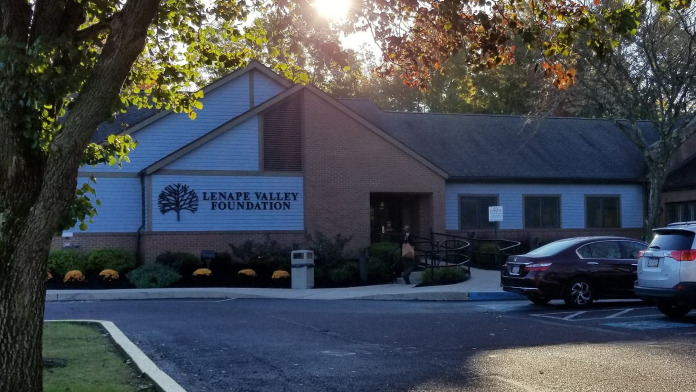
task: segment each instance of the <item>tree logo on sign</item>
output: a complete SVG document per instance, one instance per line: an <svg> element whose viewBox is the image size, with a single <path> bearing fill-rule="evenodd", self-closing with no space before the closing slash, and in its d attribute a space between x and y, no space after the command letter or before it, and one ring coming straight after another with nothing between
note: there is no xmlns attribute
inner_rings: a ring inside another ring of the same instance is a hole
<svg viewBox="0 0 696 392"><path fill-rule="evenodd" d="M181 211L187 210L193 213L197 212L199 201L197 193L186 185L179 183L167 185L158 196L158 206L160 211L163 215L171 211L176 212L178 222L180 218Z"/></svg>

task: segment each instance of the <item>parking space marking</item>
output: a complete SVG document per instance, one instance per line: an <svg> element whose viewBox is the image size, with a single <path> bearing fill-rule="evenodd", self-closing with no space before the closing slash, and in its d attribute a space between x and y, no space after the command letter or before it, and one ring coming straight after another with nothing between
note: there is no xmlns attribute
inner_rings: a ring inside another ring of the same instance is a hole
<svg viewBox="0 0 696 392"><path fill-rule="evenodd" d="M606 317L608 319L614 318L618 318L625 314L626 314L636 309L634 308L629 308L624 310Z"/></svg>
<svg viewBox="0 0 696 392"><path fill-rule="evenodd" d="M529 305L525 303L526 304L520 304L518 300L517 302L513 303L498 303L484 304L478 305L479 307L487 310L491 310L500 312L504 312L516 310L529 307Z"/></svg>
<svg viewBox="0 0 696 392"><path fill-rule="evenodd" d="M626 308L628 309L600 310L574 311L541 313L530 314L530 316L537 317L548 318L572 322L611 319L639 318L648 317L653 317L660 314L656 311L648 308Z"/></svg>
<svg viewBox="0 0 696 392"><path fill-rule="evenodd" d="M603 324L603 325L612 327L628 329L639 330L653 330L658 329L679 328L683 328L696 327L696 325L687 323L682 323L669 320L647 320L643 321L614 322Z"/></svg>

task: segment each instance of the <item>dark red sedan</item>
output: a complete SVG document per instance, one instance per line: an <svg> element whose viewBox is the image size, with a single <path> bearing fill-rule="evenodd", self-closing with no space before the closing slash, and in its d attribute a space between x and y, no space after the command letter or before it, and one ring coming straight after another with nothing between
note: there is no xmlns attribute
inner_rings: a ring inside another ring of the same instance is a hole
<svg viewBox="0 0 696 392"><path fill-rule="evenodd" d="M636 274L638 252L647 248L647 243L632 238L601 236L599 237L581 237L559 240L540 247L526 254L509 256L501 271L501 283L504 291L520 293L525 295L536 304L545 304L554 299L563 299L567 305L575 307L589 306L597 298L634 298L633 290Z"/></svg>

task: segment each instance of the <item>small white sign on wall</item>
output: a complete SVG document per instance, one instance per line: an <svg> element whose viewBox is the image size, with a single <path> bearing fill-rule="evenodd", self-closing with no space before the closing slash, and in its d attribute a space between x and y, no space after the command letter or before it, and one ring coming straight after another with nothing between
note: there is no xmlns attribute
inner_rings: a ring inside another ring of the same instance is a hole
<svg viewBox="0 0 696 392"><path fill-rule="evenodd" d="M503 221L503 207L501 206L489 206L489 222L499 222Z"/></svg>

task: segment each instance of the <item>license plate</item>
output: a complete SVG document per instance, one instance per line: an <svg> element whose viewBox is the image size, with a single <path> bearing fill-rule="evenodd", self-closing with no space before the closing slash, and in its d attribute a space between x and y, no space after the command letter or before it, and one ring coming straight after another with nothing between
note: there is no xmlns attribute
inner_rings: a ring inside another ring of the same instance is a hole
<svg viewBox="0 0 696 392"><path fill-rule="evenodd" d="M518 265L513 265L511 268L511 274L519 274L520 266Z"/></svg>
<svg viewBox="0 0 696 392"><path fill-rule="evenodd" d="M658 267L659 263L659 258L649 258L647 262L647 267Z"/></svg>

